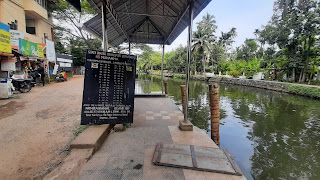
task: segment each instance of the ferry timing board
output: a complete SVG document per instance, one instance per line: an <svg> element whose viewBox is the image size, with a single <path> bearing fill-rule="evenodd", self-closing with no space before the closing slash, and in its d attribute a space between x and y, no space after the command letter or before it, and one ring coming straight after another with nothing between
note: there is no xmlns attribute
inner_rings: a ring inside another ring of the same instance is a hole
<svg viewBox="0 0 320 180"><path fill-rule="evenodd" d="M82 106L81 123L82 125L93 124L99 125L100 124L114 124L133 123L134 98L136 63L136 56L124 54L120 54L93 50L87 50L86 56L84 85Z"/></svg>

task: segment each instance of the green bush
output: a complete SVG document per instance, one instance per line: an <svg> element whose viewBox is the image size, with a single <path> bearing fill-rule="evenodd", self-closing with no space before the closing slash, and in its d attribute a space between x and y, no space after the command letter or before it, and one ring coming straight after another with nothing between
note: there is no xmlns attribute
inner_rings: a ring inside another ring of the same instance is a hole
<svg viewBox="0 0 320 180"><path fill-rule="evenodd" d="M186 77L186 75L184 74L174 74L173 78L174 76L174 78L185 79Z"/></svg>
<svg viewBox="0 0 320 180"><path fill-rule="evenodd" d="M320 87L307 86L301 85L288 85L287 87L288 91L295 94L304 95L317 98L320 98Z"/></svg>
<svg viewBox="0 0 320 180"><path fill-rule="evenodd" d="M235 70L230 71L229 74L229 75L233 75L231 76L238 78L240 73L239 71L234 69Z"/></svg>

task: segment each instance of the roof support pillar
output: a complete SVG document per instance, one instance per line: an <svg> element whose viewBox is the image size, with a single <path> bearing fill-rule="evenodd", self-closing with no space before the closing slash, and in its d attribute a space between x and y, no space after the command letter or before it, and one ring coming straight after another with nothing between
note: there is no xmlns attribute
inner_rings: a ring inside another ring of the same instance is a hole
<svg viewBox="0 0 320 180"><path fill-rule="evenodd" d="M131 55L131 42L129 40L129 55Z"/></svg>
<svg viewBox="0 0 320 180"><path fill-rule="evenodd" d="M185 98L184 119L184 123L188 123L189 122L188 117L188 102L189 88L190 72L191 54L191 50L192 36L192 32L193 16L194 12L193 7L193 1L190 1L189 8L189 19L188 34L187 51L187 56L186 73L186 81Z"/></svg>
<svg viewBox="0 0 320 180"><path fill-rule="evenodd" d="M108 49L108 45L107 30L107 14L108 10L107 12L106 1L104 0L102 0L102 26L103 42L102 40L103 46L103 51L107 51Z"/></svg>
<svg viewBox="0 0 320 180"><path fill-rule="evenodd" d="M164 53L165 44L163 44L162 47L162 57L161 72L161 85L162 95L164 93L163 88L164 84L163 79L163 73L164 59L165 51Z"/></svg>

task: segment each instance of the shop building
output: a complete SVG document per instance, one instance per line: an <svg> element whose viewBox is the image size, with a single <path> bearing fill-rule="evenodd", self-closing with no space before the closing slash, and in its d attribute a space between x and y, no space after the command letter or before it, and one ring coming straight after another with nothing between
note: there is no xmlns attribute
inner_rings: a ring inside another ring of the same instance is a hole
<svg viewBox="0 0 320 180"><path fill-rule="evenodd" d="M24 35L24 39L36 43L40 43L45 44L46 39L53 41L53 21L50 15L47 10L49 0L0 0L0 22L9 25L10 30L16 30L22 32Z"/></svg>

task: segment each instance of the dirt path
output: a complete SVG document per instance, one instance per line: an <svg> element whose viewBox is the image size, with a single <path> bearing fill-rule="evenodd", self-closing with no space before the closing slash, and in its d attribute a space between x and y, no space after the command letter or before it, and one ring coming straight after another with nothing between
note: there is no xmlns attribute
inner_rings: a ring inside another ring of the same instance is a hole
<svg viewBox="0 0 320 180"><path fill-rule="evenodd" d="M76 130L80 122L81 103L82 99L83 81L83 76L75 76L67 82L57 83L52 83L44 88L40 87L33 88L30 92L23 94L17 94L18 98L7 100L0 100L0 179L39 179L54 167L59 164L66 155L69 144L73 137L73 131Z"/></svg>

